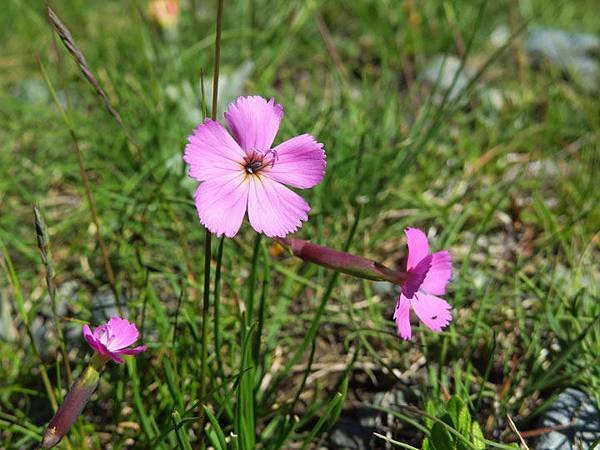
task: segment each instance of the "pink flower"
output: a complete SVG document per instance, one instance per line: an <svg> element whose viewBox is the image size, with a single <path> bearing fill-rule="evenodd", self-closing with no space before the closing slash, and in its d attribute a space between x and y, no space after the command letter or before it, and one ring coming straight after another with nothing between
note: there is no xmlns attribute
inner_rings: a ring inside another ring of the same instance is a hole
<svg viewBox="0 0 600 450"><path fill-rule="evenodd" d="M411 307L422 322L433 331L440 331L449 324L452 318L450 305L443 299L435 295L445 295L446 287L452 276L451 256L448 251L442 251L430 254L428 241L426 236L421 230L414 228L406 228L405 233L408 241L407 278L402 287L402 292L396 304L394 315L398 333L402 338L407 340L411 338L410 312Z"/></svg>
<svg viewBox="0 0 600 450"><path fill-rule="evenodd" d="M312 188L322 180L326 164L323 146L308 134L303 134L271 147L283 116L283 106L258 96L240 97L228 107L224 115L232 135L218 122L208 119L198 126L188 140L183 160L190 166L189 175L201 182L195 194L195 200L200 222L213 233L233 237L240 229L246 210L251 225L256 231L271 237L282 237L297 230L308 217L309 205L304 199L283 184L302 189Z"/></svg>
<svg viewBox="0 0 600 450"><path fill-rule="evenodd" d="M146 350L146 346L142 345L134 348L127 348L139 338L139 333L135 325L124 319L117 317L112 317L107 323L96 328L92 332L87 324L83 326L83 335L85 339L95 352L104 357L110 358L119 364L123 363L122 355L135 355Z"/></svg>
<svg viewBox="0 0 600 450"><path fill-rule="evenodd" d="M148 10L150 19L161 27L167 29L175 27L179 20L179 0L151 0L148 6Z"/></svg>

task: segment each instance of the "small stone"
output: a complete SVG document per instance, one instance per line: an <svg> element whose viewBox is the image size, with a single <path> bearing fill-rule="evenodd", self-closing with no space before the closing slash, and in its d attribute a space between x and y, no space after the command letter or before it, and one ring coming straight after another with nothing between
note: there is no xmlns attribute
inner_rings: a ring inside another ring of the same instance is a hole
<svg viewBox="0 0 600 450"><path fill-rule="evenodd" d="M385 296L394 294L394 286L392 283L384 281L378 281L373 283L373 291L378 295Z"/></svg>
<svg viewBox="0 0 600 450"><path fill-rule="evenodd" d="M116 299L112 291L107 287L105 287L93 294L92 303L93 308L92 313L92 323L97 324L104 323L114 316L119 316Z"/></svg>
<svg viewBox="0 0 600 450"><path fill-rule="evenodd" d="M374 410L363 407L359 407L342 416L338 421L329 436L330 445L332 449L347 450L367 450L372 448L371 443L376 422L379 412Z"/></svg>
<svg viewBox="0 0 600 450"><path fill-rule="evenodd" d="M254 63L251 61L245 61L232 72L223 74L219 77L217 113L217 117L222 117L229 103L233 102L243 93L245 85L254 70ZM212 99L212 77L205 81L206 99Z"/></svg>
<svg viewBox="0 0 600 450"><path fill-rule="evenodd" d="M543 61L547 61L570 77L581 83L582 87L589 91L598 89L600 81L600 63L596 54L600 51L600 38L592 34L584 33L573 33L557 29L539 27L533 29L527 34L524 46L529 55L538 64Z"/></svg>
<svg viewBox="0 0 600 450"><path fill-rule="evenodd" d="M461 67L462 63L460 59L452 55L438 55L426 65L420 77L429 83L437 86L444 92L450 91L449 99L454 100L464 92L473 76L473 74L466 66Z"/></svg>
<svg viewBox="0 0 600 450"><path fill-rule="evenodd" d="M505 104L504 94L501 90L492 88L481 91L480 97L483 103L491 108L496 111L501 111Z"/></svg>
<svg viewBox="0 0 600 450"><path fill-rule="evenodd" d="M571 426L552 431L541 436L537 443L536 450L591 450L593 442L600 438L600 413L593 398L584 392L573 388L568 388L560 394L542 416L540 426L550 428L572 424Z"/></svg>
<svg viewBox="0 0 600 450"><path fill-rule="evenodd" d="M35 79L25 79L12 90L12 95L28 103L39 104L48 103L50 100L50 94L46 86L42 81Z"/></svg>
<svg viewBox="0 0 600 450"><path fill-rule="evenodd" d="M498 25L493 31L490 36L490 40L493 46L499 48L503 46L507 43L510 38L511 33L509 28L505 25Z"/></svg>
<svg viewBox="0 0 600 450"><path fill-rule="evenodd" d="M56 351L56 347L48 344L56 338L55 333L55 327L53 323L52 301L47 293L42 300L41 306L38 312L31 322L31 331L35 342L43 358L49 357ZM57 286L56 297L56 312L58 317L65 317L73 314L73 310L72 305L76 305L76 299L83 288L80 282L76 280L69 280ZM81 326L70 322L62 322L62 329L68 346L77 344L81 338Z"/></svg>
<svg viewBox="0 0 600 450"><path fill-rule="evenodd" d="M3 295L3 293L0 289L0 340L2 340L10 342L15 340L17 336L16 329L12 320L12 317L10 305Z"/></svg>
<svg viewBox="0 0 600 450"><path fill-rule="evenodd" d="M406 404L405 396L403 392L399 390L393 390L389 391L383 391L375 393L371 402L368 402L370 405L362 405L344 413L338 421L329 436L330 449L349 450L366 450L375 448L376 442L373 432L380 431L394 421L393 417L385 413L370 406L373 405L385 408L393 409L398 407L398 405Z"/></svg>

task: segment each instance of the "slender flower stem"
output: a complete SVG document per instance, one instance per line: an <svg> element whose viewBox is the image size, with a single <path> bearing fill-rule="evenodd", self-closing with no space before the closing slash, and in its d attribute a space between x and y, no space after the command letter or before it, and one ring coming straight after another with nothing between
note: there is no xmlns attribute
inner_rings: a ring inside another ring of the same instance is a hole
<svg viewBox="0 0 600 450"><path fill-rule="evenodd" d="M96 235L101 252L103 262L108 280L112 291L116 301L118 312L122 317L124 314L123 309L118 292L113 269L110 262L109 253L102 234L96 206L91 191L87 174L85 167L82 153L77 136L73 130L70 130L79 167L80 174L84 185L84 189L91 215L96 231Z"/></svg>
<svg viewBox="0 0 600 450"><path fill-rule="evenodd" d="M214 331L214 345L215 357L218 367L220 376L224 378L224 374L223 363L221 355L221 345L220 312L221 275L224 244L224 235L219 240L215 273L214 288L214 315L213 319Z"/></svg>
<svg viewBox="0 0 600 450"><path fill-rule="evenodd" d="M211 245L212 234L207 228L205 237L204 270L203 300L201 313L202 317L201 340L201 362L200 385L200 401L204 402L206 393L207 383L206 377L207 371L207 359L208 327L210 299Z"/></svg>
<svg viewBox="0 0 600 450"><path fill-rule="evenodd" d="M38 208L34 205L34 210L36 234L38 246L46 272L46 281L48 292L51 302L54 326L59 342L59 346L65 368L68 385L72 384L73 380L64 338L62 327L58 318L56 296L56 286L54 283L54 272L50 257L50 252L47 232L45 224Z"/></svg>
<svg viewBox="0 0 600 450"><path fill-rule="evenodd" d="M246 326L249 327L253 319L255 294L256 290L257 267L260 250L260 244L262 235L257 233L255 237L252 258L251 264L250 275L248 281L248 296L246 304Z"/></svg>
<svg viewBox="0 0 600 450"><path fill-rule="evenodd" d="M211 246L212 235L207 227L205 235L204 276L204 284L202 314L202 346L201 359L199 417L200 417L200 432L199 447L203 448L205 415L202 405L206 401L207 377L207 373L208 369L207 362L208 357L207 353L208 339L208 320L210 301L210 282ZM213 78L212 103L211 114L212 119L216 121L217 115L218 83L220 62L221 42L221 36L223 9L223 0L217 0L216 36L215 37L215 56Z"/></svg>
<svg viewBox="0 0 600 450"><path fill-rule="evenodd" d="M330 269L357 277L377 281L387 281L396 284L402 284L406 277L406 273L403 271L391 269L380 263L369 259L336 250L299 239L276 238L275 240L290 251L294 255L304 260Z"/></svg>
<svg viewBox="0 0 600 450"><path fill-rule="evenodd" d="M111 289L115 297L119 314L123 316L123 308L118 293L113 269L109 258L109 254L102 234L97 212L86 171L83 157L75 127L67 110L64 109L59 101L56 93L44 66L40 60L40 65L47 85L50 91L56 105L61 114L70 134L77 159L82 180L85 194L90 211L92 221L95 227L96 235L101 252L106 274Z"/></svg>
<svg viewBox="0 0 600 450"><path fill-rule="evenodd" d="M211 114L212 119L216 121L217 115L218 85L220 64L221 42L222 19L223 13L223 0L217 0L217 11L216 26L215 49L215 57L213 77L212 103Z"/></svg>
<svg viewBox="0 0 600 450"><path fill-rule="evenodd" d="M25 306L25 301L17 275L7 249L0 237L0 251L4 259L7 274L10 283L13 289L13 296L15 300L15 306L22 320L33 352L38 363L38 368L51 405L54 412L58 409L58 405L54 391L42 358L31 329L31 324L28 313Z"/></svg>
<svg viewBox="0 0 600 450"><path fill-rule="evenodd" d="M261 295L259 300L258 313L257 330L255 336L255 341L253 351L253 358L257 366L259 365L259 361L261 346L261 339L264 327L266 308L266 301L270 282L269 271L269 259L268 252L264 245L261 245L264 260L263 269L263 275Z"/></svg>

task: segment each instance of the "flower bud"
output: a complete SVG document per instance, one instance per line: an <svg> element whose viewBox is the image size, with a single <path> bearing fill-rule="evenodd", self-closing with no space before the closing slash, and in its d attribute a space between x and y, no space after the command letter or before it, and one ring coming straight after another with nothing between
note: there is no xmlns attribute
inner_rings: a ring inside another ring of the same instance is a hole
<svg viewBox="0 0 600 450"><path fill-rule="evenodd" d="M100 374L109 358L100 355L95 353L87 367L80 376L73 384L66 397L44 432L41 448L46 449L51 448L58 444L81 413L98 385Z"/></svg>
<svg viewBox="0 0 600 450"><path fill-rule="evenodd" d="M294 255L306 261L328 268L357 277L377 281L387 281L398 285L402 284L406 277L406 272L391 269L378 262L365 258L336 250L299 239L293 239L283 238L276 240Z"/></svg>

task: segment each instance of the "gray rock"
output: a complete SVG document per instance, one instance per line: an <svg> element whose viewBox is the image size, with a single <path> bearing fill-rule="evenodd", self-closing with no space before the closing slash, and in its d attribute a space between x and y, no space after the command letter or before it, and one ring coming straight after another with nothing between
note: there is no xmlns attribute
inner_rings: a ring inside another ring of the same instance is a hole
<svg viewBox="0 0 600 450"><path fill-rule="evenodd" d="M371 448L371 441L373 433L375 430L371 423L375 423L378 412L370 409L360 408L347 415L342 416L338 421L329 436L329 442L332 449L357 450L367 450Z"/></svg>
<svg viewBox="0 0 600 450"><path fill-rule="evenodd" d="M184 162L182 158L182 154L179 153L174 155L170 158L166 160L165 164L168 170L172 173L179 176L179 175L184 174L184 175L180 182L182 187L191 194L193 195L198 187L198 182L188 176L186 167L184 169Z"/></svg>
<svg viewBox="0 0 600 450"><path fill-rule="evenodd" d="M421 78L427 82L437 86L444 93L450 91L449 99L453 100L460 96L464 91L474 74L466 66L461 69L461 60L455 56L451 55L438 55L428 63L421 74Z"/></svg>
<svg viewBox="0 0 600 450"><path fill-rule="evenodd" d="M376 409L369 405L364 405L353 409L344 413L338 421L329 436L329 442L332 449L355 450L366 450L374 448L375 445L381 445L381 440L377 441L373 434L376 431L382 432L389 424L394 422L394 417ZM396 390L390 391L378 392L373 396L372 405L393 409L398 405L406 403L403 392Z"/></svg>
<svg viewBox="0 0 600 450"><path fill-rule="evenodd" d="M25 79L15 87L12 90L13 96L22 100L28 103L40 104L49 102L51 97L45 83L36 79Z"/></svg>
<svg viewBox="0 0 600 450"><path fill-rule="evenodd" d="M221 120L228 104L244 93L244 87L252 73L254 68L254 62L246 61L230 73L224 72L219 78L219 94L217 108L217 117ZM202 112L200 106L200 98L196 90L189 81L185 81L179 85L171 85L166 88L166 95L172 101L177 103L191 123L198 124L202 121ZM178 175L185 174L181 181L182 187L192 194L197 190L198 182L187 175L187 170L183 168L182 154L179 152L166 160L166 166L171 173ZM204 81L206 102L209 109L212 96L212 77Z"/></svg>
<svg viewBox="0 0 600 450"><path fill-rule="evenodd" d="M32 335L41 353L44 358L51 356L57 350L48 344L54 340L54 329L51 299L47 294L43 299L38 313L32 321L31 326ZM82 292L83 288L79 281L71 280L63 283L57 287L56 298L56 306L58 316L70 316L73 312L70 306L75 304L77 296ZM81 336L81 327L76 324L67 322L62 324L63 332L69 347L77 345Z"/></svg>
<svg viewBox="0 0 600 450"><path fill-rule="evenodd" d="M30 104L38 105L42 105L50 103L54 101L51 94L46 85L43 81L36 79L25 79L13 88L11 90L11 94L16 98ZM66 93L60 90L55 92L58 101L63 107L66 106Z"/></svg>
<svg viewBox="0 0 600 450"><path fill-rule="evenodd" d="M244 87L254 69L254 63L251 61L245 61L238 67L233 72L220 75L218 82L218 92L217 117L222 117L229 103L233 102L236 98L243 94ZM212 99L212 77L206 80L205 86L207 99Z"/></svg>
<svg viewBox="0 0 600 450"><path fill-rule="evenodd" d="M3 294L2 290L0 290L0 340L8 341L10 342L15 340L17 336L17 332L12 319L12 315L10 305L8 300Z"/></svg>
<svg viewBox="0 0 600 450"><path fill-rule="evenodd" d="M92 295L92 324L96 325L107 321L114 316L120 316L118 311L115 297L111 289L107 287L104 287Z"/></svg>
<svg viewBox="0 0 600 450"><path fill-rule="evenodd" d="M223 71L219 78L218 86L219 85L217 109L217 117L221 119L227 106L238 97L243 94L245 85L254 70L254 63L250 61L246 61L230 72ZM194 86L187 80L178 85L169 85L166 89L166 95L172 101L177 103L191 123L197 124L201 122L202 116L199 91L198 85ZM205 96L207 107L210 108L212 93L212 77L204 79Z"/></svg>
<svg viewBox="0 0 600 450"><path fill-rule="evenodd" d="M493 31L490 36L490 41L494 47L498 48L503 46L507 43L510 38L511 34L510 29L505 25L503 24L496 27Z"/></svg>
<svg viewBox="0 0 600 450"><path fill-rule="evenodd" d="M536 450L591 450L591 446L594 441L600 438L600 413L593 398L580 390L568 388L558 396L541 418L541 427L553 427L571 425L561 429L550 432L541 436L537 443Z"/></svg>
<svg viewBox="0 0 600 450"><path fill-rule="evenodd" d="M578 81L586 90L597 90L600 82L600 63L597 56L600 51L600 38L592 34L582 33L573 33L562 30L539 27L531 30L527 35L525 41L525 48L529 55L538 63L544 60Z"/></svg>
<svg viewBox="0 0 600 450"><path fill-rule="evenodd" d="M373 283L373 291L378 295L385 296L392 295L395 293L394 284L384 281L378 281Z"/></svg>

